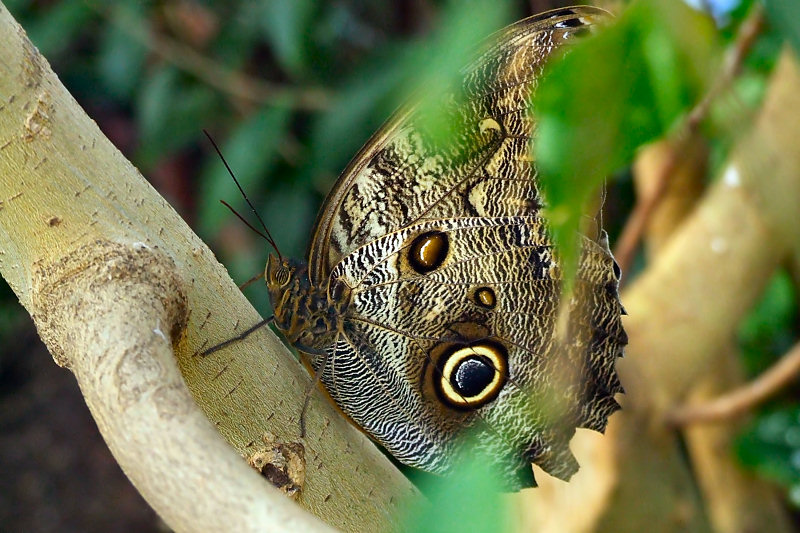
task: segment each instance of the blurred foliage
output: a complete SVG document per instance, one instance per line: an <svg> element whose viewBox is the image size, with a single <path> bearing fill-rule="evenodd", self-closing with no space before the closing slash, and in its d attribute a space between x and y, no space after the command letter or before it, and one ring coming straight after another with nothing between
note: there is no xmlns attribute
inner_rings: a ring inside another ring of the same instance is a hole
<svg viewBox="0 0 800 533"><path fill-rule="evenodd" d="M201 130L210 130L284 254L298 257L304 254L317 208L346 162L391 113L411 95L437 91L448 83L484 36L511 20L531 14L531 3L540 10L570 3L561 1L338 0L334 1L289 0L212 2L200 0L88 2L81 0L5 0L5 4L53 66L65 84L112 141L132 160L218 255L239 283L262 270L269 248L217 202L224 198L247 217L251 215ZM640 144L671 133L718 74L719 50L731 48L738 27L753 8L755 0L699 0L687 3L714 12L714 22L674 0L638 0L606 31L578 43L541 86L534 106L541 119L537 155L560 242L569 241L586 201L610 174L605 220L614 235L632 204L629 164ZM764 0L771 25L761 33L732 87L716 101L702 127L712 147L711 176L717 174L730 148L756 112L782 43L800 42L800 1ZM743 436L737 448L745 466L798 492L799 423L796 392L789 392ZM797 282L780 273L742 327L740 338L748 368L755 373L770 365L799 334ZM500 523L487 487L471 480L474 472L466 466L462 475L444 489L430 489L431 498L438 502L441 494L458 494L436 504L441 514L417 517L417 531L448 531L445 516L465 524ZM9 332L20 318L6 289L0 315L0 332ZM265 288L258 283L247 291L261 314L270 314Z"/></svg>
<svg viewBox="0 0 800 533"><path fill-rule="evenodd" d="M508 501L501 492L504 485L503 480L496 478L496 474L483 462L465 459L473 455L469 449L475 445L475 440L467 442L462 454L462 460L456 462L451 476L443 477L430 475L418 477L415 482L427 499L418 503L419 507L409 509L404 530L420 533L460 533L467 531L474 533L492 533L509 531L511 522Z"/></svg>
<svg viewBox="0 0 800 533"><path fill-rule="evenodd" d="M798 17L800 17L800 7L795 0L764 0L768 17L770 21L798 53L800 53L800 23Z"/></svg>
<svg viewBox="0 0 800 533"><path fill-rule="evenodd" d="M772 401L763 413L754 420L740 437L736 445L736 452L743 465L751 469L759 475L786 487L790 502L800 509L800 407L797 402L797 391L788 390ZM800 319L798 308L798 293L791 277L785 272L778 272L771 281L758 304L744 321L739 332L739 342L742 349L745 365L751 375L757 375L766 369L797 342Z"/></svg>
<svg viewBox="0 0 800 533"><path fill-rule="evenodd" d="M797 340L797 327L800 316L798 309L798 296L789 273L782 271L775 274L766 289L760 301L743 322L739 331L739 343L742 349L746 369L749 375L754 376L764 371L782 355L788 351Z"/></svg>
<svg viewBox="0 0 800 533"><path fill-rule="evenodd" d="M800 406L794 405L760 415L741 436L736 444L738 456L744 465L766 479L770 479L786 487L790 503L800 509Z"/></svg>
<svg viewBox="0 0 800 533"><path fill-rule="evenodd" d="M584 207L609 174L630 163L638 147L664 136L674 128L677 120L688 112L707 91L718 64L717 43L713 21L682 3L671 0L638 0L605 30L576 44L560 61L553 63L536 93L533 104L539 120L539 135L533 145L543 190L547 200L554 239L561 253L567 277L571 280L576 264L577 243L575 239ZM604 95L599 105L597 95Z"/></svg>

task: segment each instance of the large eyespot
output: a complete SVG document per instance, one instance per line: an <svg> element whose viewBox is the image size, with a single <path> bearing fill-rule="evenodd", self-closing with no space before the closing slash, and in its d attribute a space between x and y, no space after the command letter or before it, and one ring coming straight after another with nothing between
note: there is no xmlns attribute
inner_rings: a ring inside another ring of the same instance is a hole
<svg viewBox="0 0 800 533"><path fill-rule="evenodd" d="M438 372L434 374L435 388L440 398L451 407L462 410L476 409L494 400L505 385L508 374L508 362L507 351L502 345L488 341L480 341L469 346L455 345L442 354L437 364Z"/></svg>
<svg viewBox="0 0 800 533"><path fill-rule="evenodd" d="M424 274L439 268L446 258L449 248L449 240L446 234L440 231L432 231L420 235L413 240L409 248L408 255L409 264L417 273Z"/></svg>

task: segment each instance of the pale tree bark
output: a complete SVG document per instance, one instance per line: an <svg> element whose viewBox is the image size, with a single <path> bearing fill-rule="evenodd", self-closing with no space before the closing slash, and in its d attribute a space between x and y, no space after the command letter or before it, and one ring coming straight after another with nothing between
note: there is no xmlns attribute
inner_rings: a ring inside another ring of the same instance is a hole
<svg viewBox="0 0 800 533"><path fill-rule="evenodd" d="M739 473L733 476L729 457L714 466L708 455L708 442L693 449L700 468L695 473L681 450L678 433L665 421L670 410L680 404L707 375L731 372L718 366L721 355L731 356L730 346L741 318L752 306L776 268L800 248L800 149L800 71L793 55L785 51L773 75L763 107L751 132L743 137L733 151L721 177L711 185L692 214L680 225L640 278L621 296L629 315L625 323L630 339L626 357L617 364L627 394L620 396L624 410L612 416L606 436L581 431L571 443L582 468L568 485L541 474L541 490L520 495L521 514L531 530L561 532L608 531L746 531L755 523L772 531L789 531L788 521L769 495L760 494L735 516L737 524L730 523L732 501L746 502L745 477ZM715 472L715 487L698 489L695 474ZM728 497L719 495L721 480L735 480ZM727 445L730 434L705 436L719 446Z"/></svg>
<svg viewBox="0 0 800 533"><path fill-rule="evenodd" d="M698 424L685 428L684 435L686 446L711 527L717 533L757 532L766 523L774 533L792 530L785 510L781 505L780 494L767 483L743 471L733 456L733 441L742 425L740 420L730 420L723 424ZM643 149L638 156L633 170L639 196L645 196L661 176L663 167L673 159L680 161L671 176L664 197L652 214L646 235L648 262L652 262L698 203L704 187L709 150L700 138L691 143L681 143L688 150L678 153L674 143L663 141ZM744 379L740 353L729 345L719 350L712 364L716 371L704 374L692 387L687 399L689 403L704 401L741 385Z"/></svg>
<svg viewBox="0 0 800 533"><path fill-rule="evenodd" d="M55 360L73 373L107 443L134 485L171 527L179 531L328 531L332 526L346 530L388 530L396 528L402 502L419 497L411 485L363 435L346 423L322 397L314 395L308 415L308 437L300 439L298 417L310 378L267 327L234 346L203 358L197 352L259 321L259 317L206 246L103 135L73 99L6 9L0 7L0 271L31 315ZM250 468L241 457L263 456L271 448L296 450L305 460L305 480L296 505Z"/></svg>

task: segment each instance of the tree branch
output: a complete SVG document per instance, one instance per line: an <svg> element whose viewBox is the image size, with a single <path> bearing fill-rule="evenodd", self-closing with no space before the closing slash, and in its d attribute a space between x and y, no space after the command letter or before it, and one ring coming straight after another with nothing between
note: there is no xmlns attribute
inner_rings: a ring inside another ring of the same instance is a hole
<svg viewBox="0 0 800 533"><path fill-rule="evenodd" d="M686 405L676 409L668 415L668 422L678 426L704 422L717 422L727 420L745 413L771 397L793 381L800 373L800 343L798 343L775 364L754 380L744 386L705 403L694 405Z"/></svg>
<svg viewBox="0 0 800 533"><path fill-rule="evenodd" d="M715 99L728 88L739 73L743 62L764 26L763 6L755 5L753 11L741 25L734 46L708 92L686 117L678 132L670 142L674 145L670 157L665 159L648 195L637 202L615 246L615 257L623 272L627 271L632 263L635 252L651 217L667 189L672 175L684 162L684 153L688 151L698 142L697 136L699 127L707 115Z"/></svg>
<svg viewBox="0 0 800 533"><path fill-rule="evenodd" d="M344 530L394 530L401 502L418 495L411 485L361 433L345 422L328 402L315 393L308 415L308 437L300 440L298 419L309 376L273 333L263 329L242 342L206 358L194 357L203 345L215 344L259 321L259 317L206 246L105 137L72 98L5 8L0 7L0 271L31 315L53 355L75 371L85 397L111 449L139 490L176 531L207 530L209 524L226 524L244 530L283 530L288 522L319 530L321 524L245 468L241 457L261 453L265 435L290 447L304 446L306 480L297 502L331 525ZM115 271L98 258L108 257L108 248L127 260L114 262L122 268L141 254L173 267L129 273L146 280L137 299L128 299L118 280L103 280ZM180 320L181 313L168 312L176 290L183 295L189 319ZM141 316L138 307L153 299L164 303ZM232 447L223 445L202 419L207 418ZM192 405L174 368L176 363L196 405ZM82 285L75 284L90 267L100 269ZM169 353L169 332L175 333L174 356ZM94 307L106 317L93 324ZM156 467L158 454L168 460ZM98 353L105 347L111 349L104 357ZM172 323L186 324L175 331Z"/></svg>
<svg viewBox="0 0 800 533"><path fill-rule="evenodd" d="M173 349L183 332L188 314L184 286L173 263L166 255L143 244L130 246L101 240L78 248L60 261L33 269L33 299L37 327L57 362L73 372L102 434L125 472L165 521L184 531L282 531L289 529L319 532L335 531L311 515L302 512L288 499L278 495L230 449L207 418L197 408L175 364ZM209 505L208 492L225 495L225 513L216 505Z"/></svg>

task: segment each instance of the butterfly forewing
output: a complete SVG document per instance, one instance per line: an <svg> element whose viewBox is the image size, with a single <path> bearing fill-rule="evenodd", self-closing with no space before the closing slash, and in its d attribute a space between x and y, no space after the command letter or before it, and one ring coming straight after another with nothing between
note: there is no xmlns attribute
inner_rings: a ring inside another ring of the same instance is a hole
<svg viewBox="0 0 800 533"><path fill-rule="evenodd" d="M425 124L425 117L415 116L416 104L407 105L374 135L353 159L334 186L320 212L310 246L309 267L312 283L323 283L338 260L360 246L388 232L404 227L420 216L465 216L472 207L454 197L482 178L477 172L484 169L494 173L494 178L520 179L526 182L519 187L533 187L529 144L533 124L528 112L531 93L551 52L608 14L598 8L580 7L553 11L523 20L497 33L473 63L464 69L464 81L452 94L438 95L442 106L449 106L451 121L464 124L460 135L450 139L449 146L438 138L434 151L428 151L424 132L415 127L417 123ZM511 203L503 194L497 194L493 201ZM520 211L512 208L512 215Z"/></svg>

